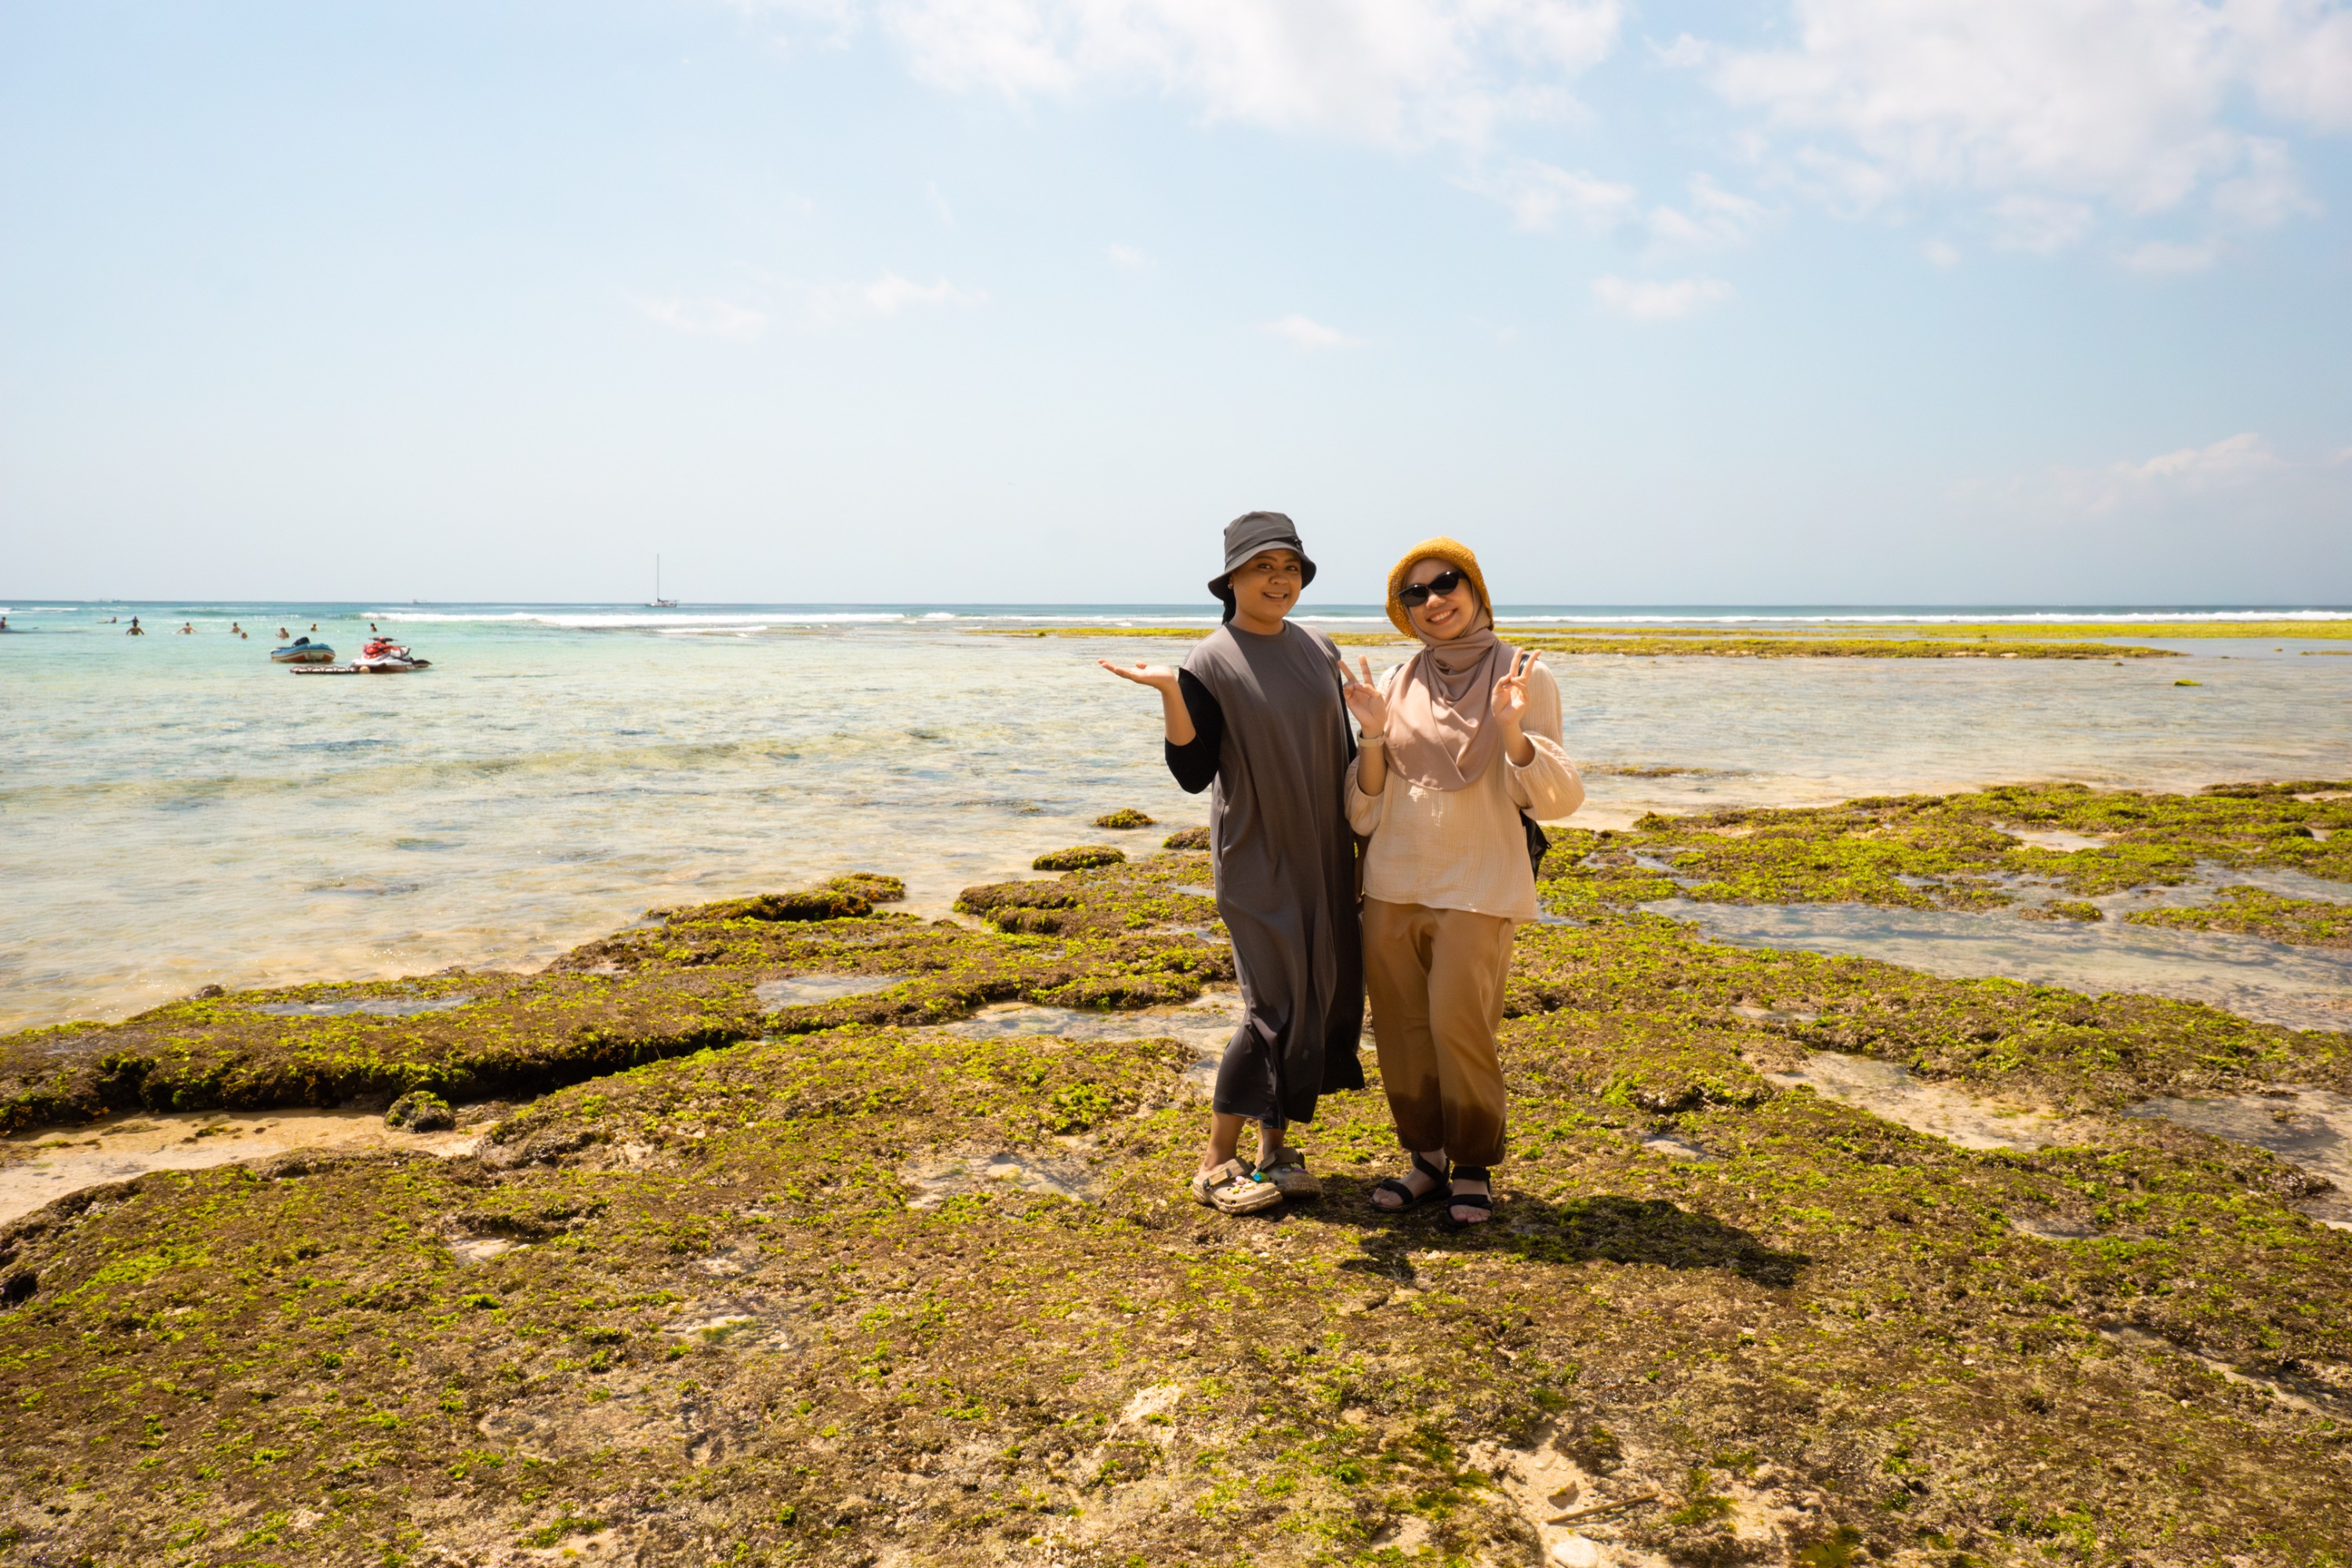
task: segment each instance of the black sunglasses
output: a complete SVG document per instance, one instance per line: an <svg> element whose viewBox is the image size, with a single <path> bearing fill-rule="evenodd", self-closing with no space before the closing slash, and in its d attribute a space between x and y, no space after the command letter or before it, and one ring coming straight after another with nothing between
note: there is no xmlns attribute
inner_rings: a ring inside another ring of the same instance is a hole
<svg viewBox="0 0 2352 1568"><path fill-rule="evenodd" d="M1452 594L1464 581L1464 574L1456 569L1447 569L1425 584L1410 585L1400 590L1398 596L1400 603L1408 607L1419 607L1426 603L1433 595L1444 595Z"/></svg>

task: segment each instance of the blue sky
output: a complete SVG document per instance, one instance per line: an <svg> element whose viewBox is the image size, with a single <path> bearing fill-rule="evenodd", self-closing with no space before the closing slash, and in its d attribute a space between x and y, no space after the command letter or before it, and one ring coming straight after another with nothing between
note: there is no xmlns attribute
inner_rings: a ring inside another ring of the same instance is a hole
<svg viewBox="0 0 2352 1568"><path fill-rule="evenodd" d="M1224 518L1260 506L1293 513L1337 597L1367 598L1399 548L1442 531L1478 547L1503 598L1525 602L2352 602L2352 5L2321 0L1815 0L1742 5L1571 0L699 0L352 5L0 4L0 595L600 599L643 595L656 549L674 593L696 600L1183 600L1199 596Z"/></svg>

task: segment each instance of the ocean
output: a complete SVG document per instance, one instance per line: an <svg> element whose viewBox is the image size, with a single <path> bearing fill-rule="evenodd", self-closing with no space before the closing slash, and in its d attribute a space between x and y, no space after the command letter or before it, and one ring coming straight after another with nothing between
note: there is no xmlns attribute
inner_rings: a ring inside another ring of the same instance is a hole
<svg viewBox="0 0 2352 1568"><path fill-rule="evenodd" d="M1093 625L1213 626L1199 605L599 606L46 603L10 606L0 645L0 1028L127 1015L197 989L535 964L657 907L790 886L854 868L904 876L914 910L943 915L962 886L1021 875L1043 850L1109 837L1135 850L1206 816L1160 765L1156 699L1098 670L1097 657L1176 661L1182 641L985 635ZM2352 773L2352 664L2344 643L2227 637L2164 643L2192 657L2162 660L1769 659L1547 655L1563 689L1569 751L1589 769L1588 825L1725 804L1799 804L2041 778L2183 790L2227 779ZM2170 609L1517 606L1507 623L1797 628L1828 621L2282 620L2282 613ZM267 659L281 626L354 654L371 621L409 643L433 668L400 678L301 678ZM1377 606L1318 606L1301 618L1337 631L1385 628ZM1159 819L1156 832L1108 836L1091 819L1125 805ZM153 635L121 635L135 613ZM1365 648L1376 669L1399 654Z"/></svg>

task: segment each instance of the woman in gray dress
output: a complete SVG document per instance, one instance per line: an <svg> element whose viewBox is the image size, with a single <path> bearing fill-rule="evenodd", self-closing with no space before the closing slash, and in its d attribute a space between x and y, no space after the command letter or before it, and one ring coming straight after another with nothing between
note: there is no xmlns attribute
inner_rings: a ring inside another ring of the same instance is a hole
<svg viewBox="0 0 2352 1568"><path fill-rule="evenodd" d="M1346 669L1328 637L1286 620L1316 569L1286 516L1252 511L1226 526L1224 571L1208 585L1224 605L1223 626L1194 647L1181 668L1099 661L1115 675L1158 690L1162 700L1167 763L1180 784L1192 794L1213 785L1211 837L1218 910L1232 936L1246 1016L1223 1054L1213 1097L1210 1139L1191 1189L1197 1201L1225 1213L1249 1213L1318 1194L1320 1186L1286 1135L1289 1123L1311 1121L1319 1094L1365 1086L1358 1052L1364 1003L1353 837L1346 819L1343 790L1355 746L1341 690ZM1249 1121L1260 1127L1255 1164L1237 1156L1239 1135Z"/></svg>

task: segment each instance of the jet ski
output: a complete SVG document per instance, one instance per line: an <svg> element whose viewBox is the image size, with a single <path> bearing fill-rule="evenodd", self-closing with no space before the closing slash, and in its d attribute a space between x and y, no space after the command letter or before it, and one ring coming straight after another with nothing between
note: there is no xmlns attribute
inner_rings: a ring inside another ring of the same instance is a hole
<svg viewBox="0 0 2352 1568"><path fill-rule="evenodd" d="M326 664L334 662L335 653L332 647L323 643L314 643L306 636L289 645L273 649L269 656L272 661L283 664Z"/></svg>
<svg viewBox="0 0 2352 1568"><path fill-rule="evenodd" d="M406 646L395 644L390 639L380 636L370 638L363 647L361 657L350 667L360 673L397 673L429 668L430 660L415 657Z"/></svg>

